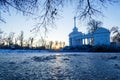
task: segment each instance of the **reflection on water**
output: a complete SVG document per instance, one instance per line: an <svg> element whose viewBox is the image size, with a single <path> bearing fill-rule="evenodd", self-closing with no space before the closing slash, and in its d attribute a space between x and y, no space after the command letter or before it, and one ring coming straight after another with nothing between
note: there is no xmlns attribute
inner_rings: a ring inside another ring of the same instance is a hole
<svg viewBox="0 0 120 80"><path fill-rule="evenodd" d="M120 54L118 53L96 53L48 53L42 54L44 53L30 53L26 52L28 53L13 53L15 54L8 53L2 54L4 53L0 53L0 80L22 80L120 80L120 58Z"/></svg>

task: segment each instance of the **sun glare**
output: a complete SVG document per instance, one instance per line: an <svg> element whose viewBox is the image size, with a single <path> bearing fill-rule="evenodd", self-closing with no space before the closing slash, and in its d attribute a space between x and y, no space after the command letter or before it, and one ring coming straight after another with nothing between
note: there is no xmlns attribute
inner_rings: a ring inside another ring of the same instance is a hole
<svg viewBox="0 0 120 80"><path fill-rule="evenodd" d="M55 50L59 50L60 48L59 44L58 46L57 44L54 48Z"/></svg>

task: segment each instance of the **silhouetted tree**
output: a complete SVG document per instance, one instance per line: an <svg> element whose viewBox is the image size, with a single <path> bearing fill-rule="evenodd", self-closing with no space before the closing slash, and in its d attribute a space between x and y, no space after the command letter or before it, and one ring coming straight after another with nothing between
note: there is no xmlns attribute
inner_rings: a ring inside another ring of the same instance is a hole
<svg viewBox="0 0 120 80"><path fill-rule="evenodd" d="M35 10L36 9L38 0L0 0L0 14L2 14L6 13L10 14L10 10L12 9L13 10L14 9L18 11L23 13L23 15L32 14L33 14L33 13ZM6 23L3 17L1 15L0 17L0 21L4 22L5 23Z"/></svg>
<svg viewBox="0 0 120 80"><path fill-rule="evenodd" d="M118 26L114 27L112 27L111 30L113 36L112 37L112 41L118 43L120 43L120 31Z"/></svg>
<svg viewBox="0 0 120 80"><path fill-rule="evenodd" d="M35 38L31 37L29 38L30 46L31 47L32 47L34 39Z"/></svg>
<svg viewBox="0 0 120 80"><path fill-rule="evenodd" d="M0 35L4 33L3 32L0 28Z"/></svg>
<svg viewBox="0 0 120 80"><path fill-rule="evenodd" d="M26 39L25 41L24 39L24 43L25 47L29 47L28 48L30 47L29 40L30 39Z"/></svg>
<svg viewBox="0 0 120 80"><path fill-rule="evenodd" d="M3 32L0 28L0 39L2 39L2 36Z"/></svg>
<svg viewBox="0 0 120 80"><path fill-rule="evenodd" d="M32 14L32 15L36 13L36 15L38 15L36 19L40 20L39 21L39 22L35 27L34 29L37 30L35 29L39 30L39 28L44 27L45 31L48 29L47 25L53 25L53 24L57 18L57 17L62 10L62 8L70 2L75 4L76 8L77 6L76 12L79 19L92 18L93 16L102 14L103 11L101 11L104 7L108 7L107 6L106 4L110 4L117 3L120 1L118 0L75 0L77 1L71 0L41 0L43 1L39 0L0 0L0 14L2 14L2 15L7 12L8 12L8 15L11 9L12 8L16 9L18 11L22 12L24 14ZM2 17L4 16L0 16L0 21L5 22L4 18ZM38 11L39 13L35 12Z"/></svg>
<svg viewBox="0 0 120 80"><path fill-rule="evenodd" d="M24 32L22 30L19 36L20 44L21 47L23 47L23 43L24 37Z"/></svg>
<svg viewBox="0 0 120 80"><path fill-rule="evenodd" d="M93 21L92 19L89 23L88 21L88 33L93 33L99 26L100 28L103 23L101 21L97 21L93 19Z"/></svg>
<svg viewBox="0 0 120 80"><path fill-rule="evenodd" d="M50 49L52 49L53 43L53 41L50 41L49 43Z"/></svg>
<svg viewBox="0 0 120 80"><path fill-rule="evenodd" d="M93 19L89 21L87 25L88 25L88 29L87 27L88 30L88 33L94 33L97 28L102 26L103 23L100 21L98 21ZM91 38L90 39L89 45L90 43L91 45L94 44L94 40L95 39Z"/></svg>
<svg viewBox="0 0 120 80"><path fill-rule="evenodd" d="M15 38L15 45L19 45L17 44L18 40L19 39Z"/></svg>
<svg viewBox="0 0 120 80"><path fill-rule="evenodd" d="M59 45L61 49L62 47L62 42L60 40Z"/></svg>
<svg viewBox="0 0 120 80"><path fill-rule="evenodd" d="M56 46L60 43L58 41L55 41L55 46Z"/></svg>
<svg viewBox="0 0 120 80"><path fill-rule="evenodd" d="M65 47L65 42L61 43L63 44L63 47Z"/></svg>
<svg viewBox="0 0 120 80"><path fill-rule="evenodd" d="M40 46L44 46L45 47L46 46L46 42L44 38L42 36L40 40L39 39Z"/></svg>
<svg viewBox="0 0 120 80"><path fill-rule="evenodd" d="M13 40L15 32L14 34L14 32L10 32L8 38L7 37L8 46L14 45L13 44Z"/></svg>
<svg viewBox="0 0 120 80"><path fill-rule="evenodd" d="M3 36L3 32L0 28L0 47L4 45L4 40Z"/></svg>

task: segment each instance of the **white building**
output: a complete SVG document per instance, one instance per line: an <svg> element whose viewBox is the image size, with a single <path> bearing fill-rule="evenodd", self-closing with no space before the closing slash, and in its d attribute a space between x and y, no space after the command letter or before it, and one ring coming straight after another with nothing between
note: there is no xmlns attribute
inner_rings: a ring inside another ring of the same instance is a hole
<svg viewBox="0 0 120 80"><path fill-rule="evenodd" d="M76 17L74 17L74 26L73 30L69 35L69 45L75 47L75 46L90 45L94 45L92 46L99 45L109 45L110 43L110 31L108 29L101 27L97 28L97 30L93 33L89 34L85 34L81 32L79 32L77 27L76 26Z"/></svg>

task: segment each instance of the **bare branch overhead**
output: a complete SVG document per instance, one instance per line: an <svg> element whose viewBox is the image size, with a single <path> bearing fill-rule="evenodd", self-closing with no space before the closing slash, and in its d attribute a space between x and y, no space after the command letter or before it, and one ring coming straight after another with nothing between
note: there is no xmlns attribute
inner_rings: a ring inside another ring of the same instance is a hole
<svg viewBox="0 0 120 80"><path fill-rule="evenodd" d="M52 25L54 24L56 19L57 19L57 17L62 9L63 9L66 4L70 4L68 3L70 2L76 5L74 6L77 6L76 13L77 13L77 17L80 19L93 18L94 16L102 14L103 7L104 8L106 8L108 4L112 4L117 3L120 1L118 0L75 0L79 3L77 3L73 0L0 0L0 22L4 22L5 23L4 17L2 16L4 13L8 13L8 15L11 9L12 8L13 8L18 11L23 13L23 15L28 15L28 14L32 15L36 15L37 12L37 20L39 20L39 24L38 22L34 29L36 30L37 29L38 31L41 25L47 32L48 27L46 26L48 25ZM40 10L42 11L39 11ZM39 12L41 13L38 13Z"/></svg>

